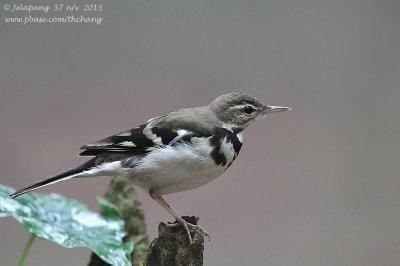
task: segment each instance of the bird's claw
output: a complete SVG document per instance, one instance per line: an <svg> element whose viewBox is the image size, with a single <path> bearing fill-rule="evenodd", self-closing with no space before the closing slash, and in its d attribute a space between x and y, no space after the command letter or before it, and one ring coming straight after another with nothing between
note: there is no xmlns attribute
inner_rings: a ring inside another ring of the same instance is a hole
<svg viewBox="0 0 400 266"><path fill-rule="evenodd" d="M210 236L208 232L203 228L199 225L194 224L190 223L179 217L174 223L162 222L167 226L165 227L170 227L183 226L183 227L187 234L189 239L189 244L193 243L192 242L192 238L190 233L189 228L194 229L199 229L203 235L203 236L208 237L208 238L210 242Z"/></svg>

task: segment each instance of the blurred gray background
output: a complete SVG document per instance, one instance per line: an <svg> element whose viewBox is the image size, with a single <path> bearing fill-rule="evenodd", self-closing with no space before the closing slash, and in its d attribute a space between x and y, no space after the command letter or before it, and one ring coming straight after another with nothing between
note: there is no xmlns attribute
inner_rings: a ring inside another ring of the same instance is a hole
<svg viewBox="0 0 400 266"><path fill-rule="evenodd" d="M0 146L1 183L18 188L85 161L77 156L80 146L137 125L156 115L179 108L205 105L221 94L234 91L248 92L269 104L292 106L293 111L273 115L249 128L245 133L245 144L238 159L223 176L202 188L166 196L181 215L200 215L202 224L210 233L213 240L205 245L205 265L221 265L332 266L336 265L389 266L400 265L400 166L399 162L400 98L400 2L395 0L284 0L240 0L199 1L169 0L149 1L122 0L118 1L103 1L103 24L6 24L3 19L0 24ZM29 255L27 265L85 265L91 252L87 249L66 249L44 240L36 240ZM43 193L55 192L81 201L97 211L96 197L101 196L106 188L110 178L72 180L41 189ZM0 220L0 265L14 265L29 234L11 217ZM169 215L141 191L150 237L155 237L158 222L171 219ZM1 6L1 16L10 15ZM63 3L87 3L76 0Z"/></svg>

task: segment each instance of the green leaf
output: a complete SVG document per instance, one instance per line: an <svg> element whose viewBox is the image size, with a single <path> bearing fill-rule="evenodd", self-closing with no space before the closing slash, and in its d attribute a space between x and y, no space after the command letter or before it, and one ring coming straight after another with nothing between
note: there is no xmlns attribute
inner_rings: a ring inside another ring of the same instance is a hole
<svg viewBox="0 0 400 266"><path fill-rule="evenodd" d="M0 185L0 217L12 216L18 221L30 232L41 238L53 241L64 247L70 248L77 247L88 247L101 258L108 263L114 265L131 265L130 256L134 246L130 243L123 243L122 239L125 235L124 224L120 213L115 206L103 199L98 199L102 215L89 210L86 206L77 201L66 198L56 194L44 195L33 193L26 194L14 199L9 198L9 195L15 191L11 188Z"/></svg>

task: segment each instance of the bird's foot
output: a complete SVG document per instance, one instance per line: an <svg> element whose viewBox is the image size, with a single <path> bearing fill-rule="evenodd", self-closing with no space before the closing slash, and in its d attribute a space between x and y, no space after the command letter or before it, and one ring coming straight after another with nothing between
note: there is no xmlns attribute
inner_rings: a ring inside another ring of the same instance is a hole
<svg viewBox="0 0 400 266"><path fill-rule="evenodd" d="M179 217L178 217L174 223L170 223L166 222L163 223L167 226L165 227L170 227L183 226L183 227L187 234L189 239L189 244L193 243L192 242L192 238L190 233L189 228L194 229L198 229L202 232L203 236L209 237L208 238L210 242L210 236L208 232L203 228L199 225L193 224L186 221L183 218Z"/></svg>

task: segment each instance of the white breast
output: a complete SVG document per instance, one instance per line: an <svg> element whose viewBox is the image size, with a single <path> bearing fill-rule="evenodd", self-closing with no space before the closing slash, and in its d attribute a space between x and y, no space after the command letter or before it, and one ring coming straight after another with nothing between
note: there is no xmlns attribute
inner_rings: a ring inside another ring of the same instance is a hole
<svg viewBox="0 0 400 266"><path fill-rule="evenodd" d="M226 167L216 165L210 155L213 147L209 145L209 138L192 138L192 144L185 143L174 146L166 146L151 152L142 159L131 174L130 178L134 183L146 189L157 188L158 193L162 195L178 192L195 188L203 185L211 181L220 175L225 171ZM224 152L229 158L233 158L234 154L233 148L226 144L223 144L222 148Z"/></svg>

